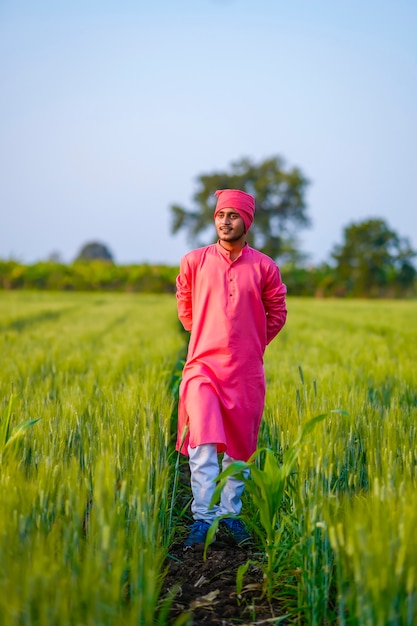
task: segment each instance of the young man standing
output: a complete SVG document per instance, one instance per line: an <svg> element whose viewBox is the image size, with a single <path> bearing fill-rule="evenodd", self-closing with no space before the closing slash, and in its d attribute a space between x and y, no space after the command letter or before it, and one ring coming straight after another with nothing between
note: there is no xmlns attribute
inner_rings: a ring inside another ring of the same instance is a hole
<svg viewBox="0 0 417 626"><path fill-rule="evenodd" d="M185 329L191 332L187 356L180 389L177 449L189 456L191 478L193 523L184 547L204 543L209 528L216 516L228 516L219 521L233 536L238 544L246 541L249 537L242 523L235 517L240 513L244 482L231 477L222 492L219 505L209 508L219 470L218 453L223 452L222 470L235 460L246 461L256 449L258 434L265 402L265 381L263 357L266 346L280 331L286 320L286 288L282 281L278 267L271 258L247 245L246 236L254 217L256 200L250 195L240 190L229 189L216 191L217 201L214 217L218 243L189 252L181 260L177 286L178 316Z"/></svg>

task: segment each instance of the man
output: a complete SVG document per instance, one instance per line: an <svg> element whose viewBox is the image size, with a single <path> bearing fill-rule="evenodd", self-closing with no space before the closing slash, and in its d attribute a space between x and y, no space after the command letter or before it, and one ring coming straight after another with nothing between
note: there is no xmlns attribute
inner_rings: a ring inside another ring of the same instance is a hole
<svg viewBox="0 0 417 626"><path fill-rule="evenodd" d="M217 201L214 217L218 243L189 252L181 260L177 288L178 315L185 329L191 332L187 356L180 389L177 449L189 456L193 500L191 509L195 520L185 544L186 548L205 542L208 529L216 516L223 516L219 524L229 531L239 544L250 539L242 523L236 517L240 513L244 482L230 477L221 495L220 504L209 508L219 470L218 453L224 452L222 463L223 470L235 460L246 461L256 449L259 429L265 402L265 381L263 357L266 346L280 331L286 320L286 288L281 279L279 269L271 258L248 246L246 236L254 218L255 199L241 190L228 189L216 191Z"/></svg>

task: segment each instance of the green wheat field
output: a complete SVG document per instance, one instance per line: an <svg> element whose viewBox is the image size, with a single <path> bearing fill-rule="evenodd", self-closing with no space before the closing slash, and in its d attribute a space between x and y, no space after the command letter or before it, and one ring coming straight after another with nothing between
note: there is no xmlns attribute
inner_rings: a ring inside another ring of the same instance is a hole
<svg viewBox="0 0 417 626"><path fill-rule="evenodd" d="M0 298L0 618L1 626L95 626L168 624L169 597L162 592L166 558L172 544L184 532L186 514L176 501L177 456L174 450L176 392L187 337L179 328L174 295L2 292ZM322 415L303 440L278 510L272 517L275 559L265 565L269 597L279 594L290 624L391 625L417 625L417 301L371 301L298 299L289 297L287 326L266 351L267 401L258 446L271 449L278 467L308 421ZM243 507L255 524L260 510L247 494ZM176 623L189 624L186 614ZM266 492L275 487L266 481Z"/></svg>

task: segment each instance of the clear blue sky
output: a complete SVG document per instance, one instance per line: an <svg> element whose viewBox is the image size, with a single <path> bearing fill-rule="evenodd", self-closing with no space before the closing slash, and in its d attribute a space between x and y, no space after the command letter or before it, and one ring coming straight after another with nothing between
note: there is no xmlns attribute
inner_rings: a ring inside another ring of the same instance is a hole
<svg viewBox="0 0 417 626"><path fill-rule="evenodd" d="M306 198L313 227L300 233L302 248L314 263L327 260L334 245L342 242L343 230L349 223L379 217L417 249L417 0L286 0L66 0L0 0L0 258L15 258L28 264L59 251L64 261L71 261L85 242L97 239L108 245L118 263L141 262L176 264L190 246L183 236L171 236L169 206L174 203L190 207L198 175L228 169L231 163L247 155L256 161L280 154L290 167L296 164L311 181Z"/></svg>

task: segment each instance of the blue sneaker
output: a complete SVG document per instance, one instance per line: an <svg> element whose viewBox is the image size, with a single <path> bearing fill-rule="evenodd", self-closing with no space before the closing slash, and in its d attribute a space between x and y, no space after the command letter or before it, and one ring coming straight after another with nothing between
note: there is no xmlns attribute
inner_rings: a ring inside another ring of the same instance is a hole
<svg viewBox="0 0 417 626"><path fill-rule="evenodd" d="M250 536L247 532L243 524L239 519L231 518L225 518L220 520L219 524L220 528L226 530L227 534L233 537L237 544L242 544L250 542Z"/></svg>
<svg viewBox="0 0 417 626"><path fill-rule="evenodd" d="M192 546L196 544L205 544L207 534L210 527L209 523L202 520L196 520L190 528L190 532L187 538L184 543L184 547L187 548Z"/></svg>

